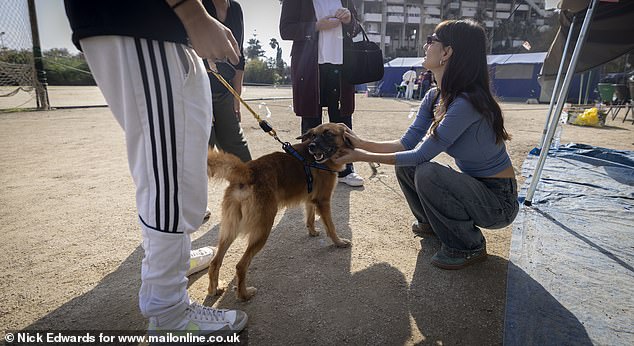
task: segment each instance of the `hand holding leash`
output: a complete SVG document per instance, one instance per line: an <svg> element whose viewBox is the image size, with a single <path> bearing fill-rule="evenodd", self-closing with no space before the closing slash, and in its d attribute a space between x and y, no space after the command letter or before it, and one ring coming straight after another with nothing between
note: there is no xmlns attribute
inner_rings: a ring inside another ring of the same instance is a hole
<svg viewBox="0 0 634 346"><path fill-rule="evenodd" d="M236 65L239 61L239 46L230 30L217 20L210 16L206 11L200 1L185 1L174 4L169 2L174 11L181 21L190 39L193 48L200 57L213 60L222 59L227 59Z"/></svg>

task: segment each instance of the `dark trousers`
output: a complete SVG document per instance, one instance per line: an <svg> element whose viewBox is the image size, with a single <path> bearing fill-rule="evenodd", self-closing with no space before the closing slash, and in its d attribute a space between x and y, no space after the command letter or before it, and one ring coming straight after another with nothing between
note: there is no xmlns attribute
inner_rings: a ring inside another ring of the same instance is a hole
<svg viewBox="0 0 634 346"><path fill-rule="evenodd" d="M421 82L420 89L420 96L419 94L420 99L422 99L430 88L430 81L426 80L424 80Z"/></svg>
<svg viewBox="0 0 634 346"><path fill-rule="evenodd" d="M320 103L322 107L327 107L329 122L334 123L344 123L352 130L352 115L341 115L340 108L340 89L342 70L343 65L325 64L319 64L320 82ZM316 117L302 117L301 124L301 133L303 134L322 123L322 116ZM344 177L354 171L353 164L349 163L344 171L339 172L339 177Z"/></svg>
<svg viewBox="0 0 634 346"><path fill-rule="evenodd" d="M233 94L228 93L220 93L213 95L213 111L214 117L209 142L210 147L217 147L221 150L235 155L245 162L252 160L249 148L241 127L234 112L234 99Z"/></svg>
<svg viewBox="0 0 634 346"><path fill-rule="evenodd" d="M448 249L455 252L468 252L481 249L486 244L479 227L495 229L507 226L513 222L519 210L519 205L517 201L517 184L515 178L475 178L434 162L427 162L414 167L396 167L396 176L411 210L418 221L430 224L434 232Z"/></svg>

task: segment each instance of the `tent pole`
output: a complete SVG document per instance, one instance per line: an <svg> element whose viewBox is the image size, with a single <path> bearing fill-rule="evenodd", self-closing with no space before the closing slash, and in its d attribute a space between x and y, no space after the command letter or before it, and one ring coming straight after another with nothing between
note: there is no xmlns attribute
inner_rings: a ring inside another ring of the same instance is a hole
<svg viewBox="0 0 634 346"><path fill-rule="evenodd" d="M559 120L574 73L586 36L595 9L599 0L592 0L587 10L573 54L564 79L563 85L558 98L554 116L549 125L545 140L535 169L532 178L524 203L527 206L532 205L532 200L540 178L554 133ZM566 58L564 54L562 61ZM572 36L571 31L568 36Z"/></svg>
<svg viewBox="0 0 634 346"><path fill-rule="evenodd" d="M575 26L576 16L574 16L569 29L569 33L567 37L562 56L554 87L552 92L551 97L549 108L541 139L539 148L541 149L545 147L545 140L548 127L549 123L550 123L554 105L555 105L555 98L559 91L560 87L561 77L563 73L567 54L570 44L572 35L571 34Z"/></svg>
<svg viewBox="0 0 634 346"><path fill-rule="evenodd" d="M588 79L586 87L585 92L584 104L588 104L589 93L589 89L591 85L592 73L594 71L590 70L589 72Z"/></svg>
<svg viewBox="0 0 634 346"><path fill-rule="evenodd" d="M582 104L582 100L584 81L584 73L582 73L580 77L579 92L578 100L578 104Z"/></svg>

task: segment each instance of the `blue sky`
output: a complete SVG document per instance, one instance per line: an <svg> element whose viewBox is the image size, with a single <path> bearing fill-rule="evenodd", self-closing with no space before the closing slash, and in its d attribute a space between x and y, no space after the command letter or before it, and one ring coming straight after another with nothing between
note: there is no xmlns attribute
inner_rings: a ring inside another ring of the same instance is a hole
<svg viewBox="0 0 634 346"><path fill-rule="evenodd" d="M281 43L283 51L283 59L290 64L290 53L291 41L281 41L278 28L280 12L281 8L279 0L238 0L243 8L245 24L245 45L255 31L266 52L266 57L274 57L275 53L268 45L270 38L275 38ZM36 4L41 45L43 50L47 50L53 48L66 48L73 52L77 52L70 39L71 33L64 11L63 0L35 0Z"/></svg>

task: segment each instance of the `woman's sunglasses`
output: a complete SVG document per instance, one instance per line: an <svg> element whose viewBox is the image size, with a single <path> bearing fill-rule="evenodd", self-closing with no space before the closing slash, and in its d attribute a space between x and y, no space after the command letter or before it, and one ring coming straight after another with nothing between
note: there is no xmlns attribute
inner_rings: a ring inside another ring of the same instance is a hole
<svg viewBox="0 0 634 346"><path fill-rule="evenodd" d="M438 42L442 43L442 41L437 38L436 34L432 34L427 36L426 44L429 45L433 44L433 42Z"/></svg>

